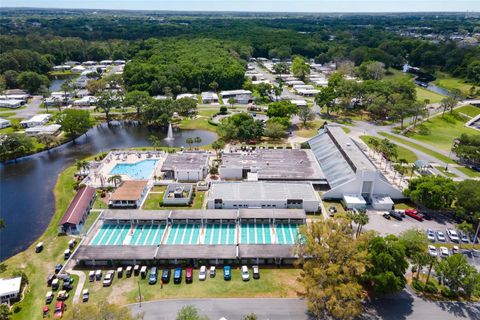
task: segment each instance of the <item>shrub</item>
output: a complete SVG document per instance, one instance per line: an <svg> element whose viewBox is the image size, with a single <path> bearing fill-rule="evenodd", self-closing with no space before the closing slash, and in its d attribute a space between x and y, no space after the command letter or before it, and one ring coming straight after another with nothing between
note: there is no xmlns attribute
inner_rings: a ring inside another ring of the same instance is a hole
<svg viewBox="0 0 480 320"><path fill-rule="evenodd" d="M424 290L424 286L422 282L415 278L412 281L412 288L417 291L422 292Z"/></svg>
<svg viewBox="0 0 480 320"><path fill-rule="evenodd" d="M300 146L301 148L302 149L310 149L310 144L309 146L308 142L303 142L303 144L302 142Z"/></svg>
<svg viewBox="0 0 480 320"><path fill-rule="evenodd" d="M226 106L222 106L221 105L219 114L224 115L228 113L227 109L228 110Z"/></svg>
<svg viewBox="0 0 480 320"><path fill-rule="evenodd" d="M445 114L443 118L444 121L451 124L455 124L456 121L454 116L447 114Z"/></svg>
<svg viewBox="0 0 480 320"><path fill-rule="evenodd" d="M433 282L430 281L424 285L424 292L432 294L436 294L438 292L437 287Z"/></svg>
<svg viewBox="0 0 480 320"><path fill-rule="evenodd" d="M418 126L418 131L419 129L418 133L421 135L429 135L431 132L429 128L422 124L423 125Z"/></svg>
<svg viewBox="0 0 480 320"><path fill-rule="evenodd" d="M456 297L456 293L447 287L443 286L441 289L441 295L446 298L452 298Z"/></svg>

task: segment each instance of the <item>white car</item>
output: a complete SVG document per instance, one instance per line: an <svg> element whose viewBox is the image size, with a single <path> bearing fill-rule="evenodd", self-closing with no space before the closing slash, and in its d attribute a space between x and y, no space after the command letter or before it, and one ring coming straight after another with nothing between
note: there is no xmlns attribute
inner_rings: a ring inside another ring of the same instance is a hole
<svg viewBox="0 0 480 320"><path fill-rule="evenodd" d="M435 240L435 234L433 230L432 229L428 229L427 232L427 237L429 241L434 242Z"/></svg>
<svg viewBox="0 0 480 320"><path fill-rule="evenodd" d="M448 248L444 247L440 247L440 253L442 257L448 257L449 255L449 253Z"/></svg>
<svg viewBox="0 0 480 320"><path fill-rule="evenodd" d="M437 240L440 241L445 242L446 240L444 233L442 231L438 231L436 232Z"/></svg>
<svg viewBox="0 0 480 320"><path fill-rule="evenodd" d="M111 285L113 280L114 274L114 272L113 271L109 271L105 276L103 282L103 286L106 287Z"/></svg>
<svg viewBox="0 0 480 320"><path fill-rule="evenodd" d="M211 266L210 269L209 273L210 277L210 278L214 278L216 275L216 268L215 266Z"/></svg>
<svg viewBox="0 0 480 320"><path fill-rule="evenodd" d="M432 245L429 245L428 248L428 252L432 257L436 257L438 255L436 247Z"/></svg>
<svg viewBox="0 0 480 320"><path fill-rule="evenodd" d="M244 281L249 281L250 277L248 267L244 265L244 267L243 265L241 269L242 279Z"/></svg>
<svg viewBox="0 0 480 320"><path fill-rule="evenodd" d="M447 229L447 234L451 241L454 242L458 243L460 240L460 239L457 232L453 229Z"/></svg>
<svg viewBox="0 0 480 320"><path fill-rule="evenodd" d="M199 280L206 280L206 276L207 272L206 266L201 266L199 270Z"/></svg>
<svg viewBox="0 0 480 320"><path fill-rule="evenodd" d="M452 254L456 254L459 253L459 247L455 245L452 247Z"/></svg>

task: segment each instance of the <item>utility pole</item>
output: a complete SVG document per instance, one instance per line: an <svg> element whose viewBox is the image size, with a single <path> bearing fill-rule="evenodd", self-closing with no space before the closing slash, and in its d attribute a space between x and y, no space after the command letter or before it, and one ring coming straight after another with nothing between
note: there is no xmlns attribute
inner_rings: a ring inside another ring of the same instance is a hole
<svg viewBox="0 0 480 320"><path fill-rule="evenodd" d="M142 305L141 306L142 297L141 292L140 281L138 281L139 298L139 306L141 309Z"/></svg>

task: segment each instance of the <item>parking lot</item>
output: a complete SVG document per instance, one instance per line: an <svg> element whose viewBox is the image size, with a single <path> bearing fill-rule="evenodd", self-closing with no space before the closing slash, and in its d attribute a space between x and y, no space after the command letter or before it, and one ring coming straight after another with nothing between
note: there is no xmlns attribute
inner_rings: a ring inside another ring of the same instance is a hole
<svg viewBox="0 0 480 320"><path fill-rule="evenodd" d="M363 227L368 230L374 230L383 235L389 234L393 234L397 235L406 230L414 228L424 230L431 229L435 231L442 231L445 233L447 228L455 228L454 222L442 217L435 217L431 220L418 221L406 215L401 222L393 218L389 219L386 219L382 216L385 211L368 210L369 223Z"/></svg>

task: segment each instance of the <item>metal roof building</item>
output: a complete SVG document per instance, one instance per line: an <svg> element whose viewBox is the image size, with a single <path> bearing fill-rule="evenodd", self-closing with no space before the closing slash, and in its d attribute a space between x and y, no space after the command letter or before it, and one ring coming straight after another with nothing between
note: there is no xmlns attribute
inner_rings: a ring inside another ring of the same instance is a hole
<svg viewBox="0 0 480 320"><path fill-rule="evenodd" d="M89 187L85 187L79 190L69 205L62 218L59 224L59 233L78 233L82 228L84 222L87 217L90 210L92 206L96 196L96 192L95 188Z"/></svg>
<svg viewBox="0 0 480 320"><path fill-rule="evenodd" d="M337 125L325 125L318 135L309 140L308 142L326 178L331 189L323 194L323 198L342 199L345 194L361 195L368 203L374 194L388 195L390 197L396 199L404 197L401 191L390 184L379 170L375 166L355 142L347 136L341 127Z"/></svg>
<svg viewBox="0 0 480 320"><path fill-rule="evenodd" d="M179 181L199 181L204 179L208 172L208 161L209 155L204 152L184 152L178 153L168 154L162 165L161 170L165 175L165 179L175 179Z"/></svg>

